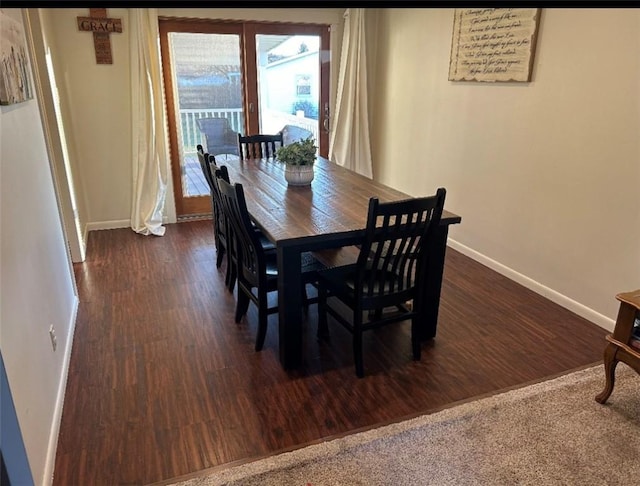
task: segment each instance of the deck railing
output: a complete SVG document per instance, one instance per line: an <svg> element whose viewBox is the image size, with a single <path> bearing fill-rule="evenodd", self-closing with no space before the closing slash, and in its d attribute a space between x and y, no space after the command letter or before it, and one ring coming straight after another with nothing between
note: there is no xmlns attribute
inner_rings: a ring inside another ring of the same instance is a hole
<svg viewBox="0 0 640 486"><path fill-rule="evenodd" d="M214 117L227 118L233 130L240 133L244 132L244 122L243 113L241 108L233 109L226 109L205 108L201 109L180 109L180 125L182 133L183 153L187 154L196 152L196 146L199 144L205 145L205 140L204 136L200 131L197 124L197 119L203 118ZM298 116L275 111L267 110L262 113L262 124L263 128L266 133L276 133L288 124L303 128L312 132L316 142L318 139L318 121L313 119Z"/></svg>
<svg viewBox="0 0 640 486"><path fill-rule="evenodd" d="M293 125L307 130L311 132L316 142L319 140L318 135L318 120L313 119L277 111L268 110L263 112L263 118L262 125L266 133L276 133L286 125Z"/></svg>

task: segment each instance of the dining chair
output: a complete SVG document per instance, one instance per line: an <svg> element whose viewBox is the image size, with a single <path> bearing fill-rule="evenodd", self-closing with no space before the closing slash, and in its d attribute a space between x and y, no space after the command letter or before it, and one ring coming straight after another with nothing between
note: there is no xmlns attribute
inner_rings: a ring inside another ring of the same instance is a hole
<svg viewBox="0 0 640 486"><path fill-rule="evenodd" d="M359 378L364 376L362 341L363 332L391 323L411 319L411 337L413 358L419 361L421 352L419 332L420 306L416 298L420 295L421 283L425 279L430 243L440 222L446 193L445 188L439 188L434 195L381 204L377 198L370 198L365 234L355 262L318 271L318 337L328 336L327 314L331 315L353 334L352 343L356 373ZM339 312L339 302L347 306L347 312Z"/></svg>
<svg viewBox="0 0 640 486"><path fill-rule="evenodd" d="M226 255L227 261L225 276L225 286L232 292L235 285L235 276L236 274L233 260L229 251L230 243L229 226L222 211L220 203L220 197L217 184L215 180L215 172L221 169L216 164L215 157L205 152L202 145L198 144L196 148L199 162L205 179L210 189L210 193L212 209L212 216L214 231L214 239L216 250L216 267L220 268ZM220 172L220 176L229 181L228 169L225 166Z"/></svg>
<svg viewBox="0 0 640 486"><path fill-rule="evenodd" d="M238 147L236 141L237 132L232 129L228 118L222 117L206 117L195 119L200 131L204 135L208 153L212 155L231 154L238 155Z"/></svg>
<svg viewBox="0 0 640 486"><path fill-rule="evenodd" d="M283 135L281 131L279 133L271 135L264 134L250 135L244 136L238 133L238 150L240 155L240 159L265 158L270 158L275 157L276 151L278 148L283 146Z"/></svg>
<svg viewBox="0 0 640 486"><path fill-rule="evenodd" d="M212 169L214 183L215 197L219 213L218 215L219 221L218 226L223 229L223 243L227 257L227 272L225 278L225 284L230 293L234 290L237 277L238 262L237 249L237 245L235 241L234 227L223 209L221 196L218 181L221 179L230 184L228 170L225 165L216 166L214 162ZM251 220L252 229L256 234L264 252L275 254L276 248L275 244L269 240L259 228Z"/></svg>
<svg viewBox="0 0 640 486"><path fill-rule="evenodd" d="M214 233L214 239L217 253L216 266L218 269L221 265L226 251L226 240L224 226L219 220L220 210L216 193L217 188L215 187L213 177L213 172L217 167L215 163L215 157L205 152L202 145L198 143L197 148L197 154L200 166L204 177L210 190L211 204L212 210ZM214 168L212 171L212 164Z"/></svg>
<svg viewBox="0 0 640 486"><path fill-rule="evenodd" d="M254 302L258 309L258 330L254 349L259 352L263 347L266 335L268 322L268 315L278 311L278 306L268 307L268 293L277 291L278 279L277 260L275 252L266 252L261 244L259 235L253 228L252 222L247 207L243 187L240 183L231 184L223 179L218 177L218 184L221 195L222 206L228 219L234 228L234 240L238 262L237 267L237 278L238 286L235 322L238 323L247 312L250 302ZM306 293L306 284L315 282L319 270L325 268L309 251L301 255L301 271L305 306L317 302L317 298L309 299Z"/></svg>

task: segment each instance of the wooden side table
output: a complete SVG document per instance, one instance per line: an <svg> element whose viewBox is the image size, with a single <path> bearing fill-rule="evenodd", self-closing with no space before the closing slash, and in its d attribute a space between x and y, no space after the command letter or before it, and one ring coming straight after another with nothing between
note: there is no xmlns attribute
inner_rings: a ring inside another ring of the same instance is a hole
<svg viewBox="0 0 640 486"><path fill-rule="evenodd" d="M615 382L615 369L619 361L624 362L640 374L640 350L632 347L630 344L635 320L640 314L640 289L631 292L616 294L616 299L620 301L620 306L615 326L613 333L605 337L609 342L604 351L604 362L606 382L604 390L594 398L598 402L604 404L611 394L613 390Z"/></svg>

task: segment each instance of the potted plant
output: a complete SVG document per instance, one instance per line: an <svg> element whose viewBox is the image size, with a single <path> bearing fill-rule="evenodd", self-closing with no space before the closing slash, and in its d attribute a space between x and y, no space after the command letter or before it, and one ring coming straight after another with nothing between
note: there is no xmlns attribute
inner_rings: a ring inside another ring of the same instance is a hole
<svg viewBox="0 0 640 486"><path fill-rule="evenodd" d="M316 159L317 146L315 144L315 140L311 137L290 143L277 149L276 154L276 159L285 164L285 178L290 185L309 185L313 179L314 175L313 166Z"/></svg>

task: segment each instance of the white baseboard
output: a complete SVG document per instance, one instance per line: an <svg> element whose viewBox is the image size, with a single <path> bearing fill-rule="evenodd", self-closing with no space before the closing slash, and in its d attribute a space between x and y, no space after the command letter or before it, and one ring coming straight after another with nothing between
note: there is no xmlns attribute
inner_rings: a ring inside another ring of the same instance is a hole
<svg viewBox="0 0 640 486"><path fill-rule="evenodd" d="M130 227L131 226L131 222L130 218L125 220L116 220L106 221L90 222L86 224L87 232L98 230L114 229Z"/></svg>
<svg viewBox="0 0 640 486"><path fill-rule="evenodd" d="M612 332L615 325L615 321L572 299L494 260L456 241L449 238L447 242L448 246L477 261L497 272L561 306L605 329Z"/></svg>
<svg viewBox="0 0 640 486"><path fill-rule="evenodd" d="M127 228L131 227L131 222L130 218L125 220L119 220L103 221L93 222L87 223L85 228L87 233L91 231L98 230L102 230L123 228ZM169 224L169 216L163 216L163 224Z"/></svg>
<svg viewBox="0 0 640 486"><path fill-rule="evenodd" d="M79 298L75 295L69 330L67 337L67 344L63 358L63 363L54 411L52 425L48 442L46 461L42 480L40 484L50 486L53 482L56 454L61 422L64 401L70 362L71 353L79 304Z"/></svg>

